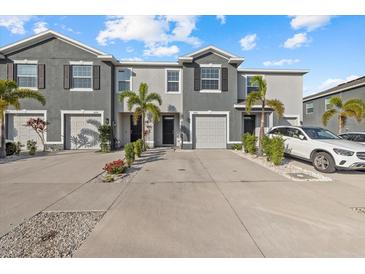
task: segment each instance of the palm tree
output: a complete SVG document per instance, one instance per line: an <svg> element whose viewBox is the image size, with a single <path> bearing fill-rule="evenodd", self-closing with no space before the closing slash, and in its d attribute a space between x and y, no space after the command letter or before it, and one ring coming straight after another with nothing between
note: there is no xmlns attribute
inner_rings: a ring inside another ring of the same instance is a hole
<svg viewBox="0 0 365 274"><path fill-rule="evenodd" d="M259 134L259 148L258 152L260 156L262 153L262 140L265 134L264 130L265 112L265 107L270 107L276 112L279 117L282 117L285 110L283 103L277 99L266 99L267 85L266 80L261 76L254 76L251 80L251 85L257 86L259 90L251 92L247 95L246 102L246 109L247 113L251 113L252 106L258 102L261 103L260 129Z"/></svg>
<svg viewBox="0 0 365 274"><path fill-rule="evenodd" d="M1 141L0 158L4 158L6 156L5 143L5 128L4 124L5 116L5 112L9 106L13 106L17 109L20 109L20 104L19 100L27 98L34 99L38 101L44 106L46 101L42 93L29 89L22 88L18 88L15 81L5 80L0 80L0 112L1 134Z"/></svg>
<svg viewBox="0 0 365 274"><path fill-rule="evenodd" d="M334 96L329 99L329 108L322 116L322 122L324 126L327 126L329 120L337 114L338 126L338 133L341 134L343 129L346 124L348 118L353 118L357 120L357 122L361 122L365 117L365 101L360 99L350 99L345 102L339 96Z"/></svg>
<svg viewBox="0 0 365 274"><path fill-rule="evenodd" d="M145 83L140 83L139 90L138 94L132 91L124 91L120 94L119 99L122 104L124 102L124 98L128 98L127 103L129 112L134 108L133 117L133 123L136 125L138 122L139 118L141 118L142 124L142 139L145 143L145 118L148 112L151 114L154 122L159 121L160 117L160 108L154 104L154 101L157 101L160 106L162 104L162 100L159 94L155 93L148 93L148 85Z"/></svg>

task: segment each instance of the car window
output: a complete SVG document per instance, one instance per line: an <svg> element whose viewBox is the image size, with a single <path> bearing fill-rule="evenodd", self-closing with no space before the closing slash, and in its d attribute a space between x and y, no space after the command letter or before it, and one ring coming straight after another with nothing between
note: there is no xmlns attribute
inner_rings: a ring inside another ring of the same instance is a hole
<svg viewBox="0 0 365 274"><path fill-rule="evenodd" d="M365 142L365 134L356 134L352 140L358 142Z"/></svg>
<svg viewBox="0 0 365 274"><path fill-rule="evenodd" d="M279 135L287 136L287 129L285 128L276 128L272 130L268 133L270 134Z"/></svg>
<svg viewBox="0 0 365 274"><path fill-rule="evenodd" d="M300 136L304 134L298 129L294 128L288 128L287 130L289 138L290 137L299 139L299 135Z"/></svg>
<svg viewBox="0 0 365 274"><path fill-rule="evenodd" d="M349 140L350 136L347 134L343 134L339 136L343 139Z"/></svg>
<svg viewBox="0 0 365 274"><path fill-rule="evenodd" d="M317 128L303 127L304 132L312 139L339 139L339 137L330 131L322 128Z"/></svg>

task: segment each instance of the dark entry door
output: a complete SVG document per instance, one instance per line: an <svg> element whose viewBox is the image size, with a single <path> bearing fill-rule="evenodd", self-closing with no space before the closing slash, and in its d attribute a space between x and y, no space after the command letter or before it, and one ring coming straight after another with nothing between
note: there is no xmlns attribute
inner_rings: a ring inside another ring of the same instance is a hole
<svg viewBox="0 0 365 274"><path fill-rule="evenodd" d="M249 133L254 134L255 132L256 122L255 124L256 116L254 115L244 115L244 133Z"/></svg>
<svg viewBox="0 0 365 274"><path fill-rule="evenodd" d="M130 119L130 141L133 142L139 139L141 139L142 135L141 130L142 132L142 121L140 117L138 120L138 122L136 126L133 121L133 117L131 114Z"/></svg>
<svg viewBox="0 0 365 274"><path fill-rule="evenodd" d="M169 145L173 145L174 143L174 116L163 116L163 144Z"/></svg>

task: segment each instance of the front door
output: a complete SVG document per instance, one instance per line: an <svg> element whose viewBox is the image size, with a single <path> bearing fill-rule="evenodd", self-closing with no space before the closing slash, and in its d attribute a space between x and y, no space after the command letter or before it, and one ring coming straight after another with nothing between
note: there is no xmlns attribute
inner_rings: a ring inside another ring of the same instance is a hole
<svg viewBox="0 0 365 274"><path fill-rule="evenodd" d="M142 121L140 117L138 120L137 126L136 124L135 126L133 119L133 115L131 115L130 118L130 142L133 142L139 139L141 139L142 135L141 130L142 132Z"/></svg>
<svg viewBox="0 0 365 274"><path fill-rule="evenodd" d="M244 120L244 133L248 133L255 134L256 122L256 115L245 115L243 116Z"/></svg>
<svg viewBox="0 0 365 274"><path fill-rule="evenodd" d="M163 125L163 144L166 145L173 145L174 143L174 116L163 116L162 127Z"/></svg>

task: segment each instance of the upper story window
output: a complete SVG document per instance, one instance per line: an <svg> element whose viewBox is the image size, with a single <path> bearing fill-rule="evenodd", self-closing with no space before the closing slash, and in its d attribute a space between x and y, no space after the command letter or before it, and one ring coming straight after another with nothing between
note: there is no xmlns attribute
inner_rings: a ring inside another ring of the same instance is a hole
<svg viewBox="0 0 365 274"><path fill-rule="evenodd" d="M201 70L201 89L204 90L219 90L220 84L220 68L218 67L202 67Z"/></svg>
<svg viewBox="0 0 365 274"><path fill-rule="evenodd" d="M132 88L131 81L132 73L131 69L125 68L127 69L119 69L118 72L117 76L118 86L118 91L130 91Z"/></svg>
<svg viewBox="0 0 365 274"><path fill-rule="evenodd" d="M329 97L330 98L325 98L325 111L329 110L331 107L331 106L330 102L329 102L331 98Z"/></svg>
<svg viewBox="0 0 365 274"><path fill-rule="evenodd" d="M91 90L92 88L92 65L73 65L72 68L72 88L75 89L79 89L84 90L82 89Z"/></svg>
<svg viewBox="0 0 365 274"><path fill-rule="evenodd" d="M246 94L248 95L249 93L258 91L259 89L258 83L255 82L255 84L252 80L254 76L246 76Z"/></svg>
<svg viewBox="0 0 365 274"><path fill-rule="evenodd" d="M312 114L314 112L314 108L313 103L306 103L306 114Z"/></svg>
<svg viewBox="0 0 365 274"><path fill-rule="evenodd" d="M174 70L167 70L166 73L166 92L169 93L179 93L180 91L180 70L176 70L176 69Z"/></svg>
<svg viewBox="0 0 365 274"><path fill-rule="evenodd" d="M17 84L19 87L28 88L37 88L38 84L37 83L38 74L37 76L37 64L17 64Z"/></svg>

